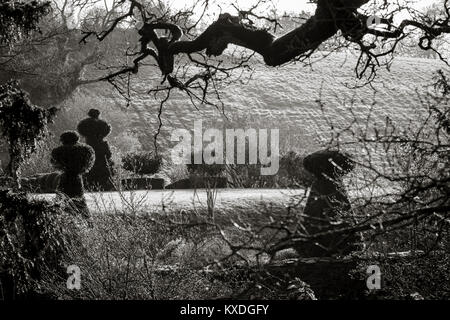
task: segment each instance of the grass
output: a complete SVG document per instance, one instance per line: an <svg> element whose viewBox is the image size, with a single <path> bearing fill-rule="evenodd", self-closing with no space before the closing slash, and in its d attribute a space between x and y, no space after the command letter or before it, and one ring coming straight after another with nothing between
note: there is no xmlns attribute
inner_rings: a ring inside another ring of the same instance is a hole
<svg viewBox="0 0 450 320"><path fill-rule="evenodd" d="M256 255L257 250L243 249L238 255L234 255L231 246L245 244L259 247L279 236L270 230L261 234L261 238L256 240L248 236L247 228L257 228L278 221L283 221L295 229L298 211L288 213L284 205L272 205L262 202L243 203L239 210L224 210L216 205L214 199L216 190L210 190L207 194L206 206L193 206L189 209L151 210L142 202L142 195L120 195L124 202L120 207L105 207L102 194L96 194L96 209L88 223L75 217L77 229L69 230L78 241L69 247L69 258L61 263L66 266L75 264L80 267L82 274L82 289L78 291L66 290L65 279L49 273L42 286L43 292L50 292L55 299L207 299L232 296L249 285L250 279L240 272L232 271L234 267L248 263L256 265L267 261L268 257Z"/></svg>
<svg viewBox="0 0 450 320"><path fill-rule="evenodd" d="M75 222L68 231L72 239L67 257L61 264L65 266L76 264L81 270L81 290L66 290L66 278L49 273L42 283L41 289L53 298L64 299L208 299L238 297L244 291L249 296L270 299L285 299L290 297L287 288L299 281L298 292L309 292L308 285L303 283L304 279L293 270L275 273L261 273L259 267L265 265L270 259L269 255L259 253L267 244L276 242L283 235L270 228L260 231L257 238L250 232L268 226L289 228L293 233L298 226L303 209L301 202L287 209L285 203L252 202L235 209L218 207L214 201L208 201L206 206L193 206L179 210L171 209L150 210L141 200L143 195L128 196L125 204L113 209L102 207L102 194L97 194L97 208L89 222L77 217L71 217ZM375 264L380 265L383 271L383 290L369 294L367 298L382 299L403 299L417 293L425 298L436 299L448 297L444 294L448 284L448 253L442 252L435 255L393 261L382 259L383 255L371 258L370 250L352 274L359 284L365 283L367 265ZM322 276L343 281L333 268L329 270L323 264L320 270L314 271L313 280L319 283ZM339 298L331 293L339 289L326 287L317 292L327 292L327 298ZM299 255L284 251L277 255L278 259L288 259ZM233 246L245 247L233 255ZM379 241L383 245L388 238L384 237ZM214 197L214 192L209 192L210 197ZM365 298L362 292L360 298Z"/></svg>

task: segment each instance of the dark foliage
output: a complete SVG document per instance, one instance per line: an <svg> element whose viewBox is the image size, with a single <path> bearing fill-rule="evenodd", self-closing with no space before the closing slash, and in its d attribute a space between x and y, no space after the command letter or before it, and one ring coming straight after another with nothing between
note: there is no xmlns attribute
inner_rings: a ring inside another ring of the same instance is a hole
<svg viewBox="0 0 450 320"><path fill-rule="evenodd" d="M194 163L195 155L197 153L192 153L191 156L191 164L187 164L188 173L196 175L213 177L216 176L221 176L225 170L225 165L221 164L206 164L203 157L203 153L201 153L202 155L202 163L200 164L196 164Z"/></svg>
<svg viewBox="0 0 450 320"><path fill-rule="evenodd" d="M354 165L349 156L340 152L331 150L321 150L309 155L304 159L303 164L306 169L313 174L318 178L323 177L324 174L332 178L336 178L342 176L354 169Z"/></svg>
<svg viewBox="0 0 450 320"><path fill-rule="evenodd" d="M279 185L283 187L309 186L310 186L313 181L313 175L306 170L303 164L304 157L301 155L293 151L289 151L280 158L280 172L278 173L279 179Z"/></svg>
<svg viewBox="0 0 450 320"><path fill-rule="evenodd" d="M20 167L28 156L36 150L37 141L42 138L47 131L47 124L51 122L55 115L57 110L56 108L44 109L34 105L29 101L28 96L24 91L19 88L19 84L15 81L11 81L4 85L0 86L0 133L5 137L9 144L10 162L8 168L9 173L13 178L18 179Z"/></svg>
<svg viewBox="0 0 450 320"><path fill-rule="evenodd" d="M261 164L241 164L227 165L227 174L229 178L229 184L234 187L243 188L297 188L301 187L306 188L310 186L314 179L314 176L303 167L303 156L293 151L289 151L280 157L279 170L274 176L267 176L261 175Z"/></svg>
<svg viewBox="0 0 450 320"><path fill-rule="evenodd" d="M39 30L37 25L42 16L48 14L51 9L50 2L30 1L32 2L9 0L0 0L0 44L10 44L20 39L22 35L28 36L32 31Z"/></svg>
<svg viewBox="0 0 450 320"><path fill-rule="evenodd" d="M60 137L60 142L64 145L72 145L76 144L79 140L79 137L77 133L73 131L67 131L63 133L62 133Z"/></svg>
<svg viewBox="0 0 450 320"><path fill-rule="evenodd" d="M31 200L24 192L16 193L9 190L0 191L0 280L5 284L0 287L5 298L13 298L39 290L39 281L44 270L50 269L54 272L61 272L60 260L65 253L65 248L67 240L64 236L63 229L65 225L61 220L61 214L64 208L59 204L54 204L41 200Z"/></svg>
<svg viewBox="0 0 450 320"><path fill-rule="evenodd" d="M88 112L88 116L93 119L98 119L100 114L100 111L97 109L90 109Z"/></svg>
<svg viewBox="0 0 450 320"><path fill-rule="evenodd" d="M60 180L61 172L52 172L50 173L46 173L29 176L25 178L21 178L21 184L23 191L29 192L40 193L53 193L57 190Z"/></svg>
<svg viewBox="0 0 450 320"><path fill-rule="evenodd" d="M56 168L68 173L77 174L83 174L90 170L93 164L94 157L94 153L91 147L85 144L78 142L78 136L76 132L72 131L67 131L61 135L61 141L63 145L54 149L52 152L52 162Z"/></svg>
<svg viewBox="0 0 450 320"><path fill-rule="evenodd" d="M157 173L160 169L162 164L162 157L158 155L154 155L153 153L149 152L143 152L139 153L130 153L125 155L122 160L123 164L123 168L126 170L131 171L137 174L142 175L148 174L149 175Z"/></svg>
<svg viewBox="0 0 450 320"><path fill-rule="evenodd" d="M376 300L448 300L450 297L450 276L448 271L450 266L450 259L448 253L444 251L437 251L425 255L418 253L415 255L394 258L392 257L381 257L361 260L358 264L350 273L351 277L363 283L367 278L367 274L366 270L368 265L378 265L382 272L380 289L370 291L366 289L365 294L362 298Z"/></svg>

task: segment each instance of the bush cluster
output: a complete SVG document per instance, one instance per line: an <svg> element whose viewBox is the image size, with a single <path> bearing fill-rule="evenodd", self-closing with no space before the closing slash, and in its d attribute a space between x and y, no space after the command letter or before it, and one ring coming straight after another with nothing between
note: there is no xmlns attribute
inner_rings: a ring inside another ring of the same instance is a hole
<svg viewBox="0 0 450 320"><path fill-rule="evenodd" d="M22 90L17 81L12 81L0 86L0 134L7 140L9 147L10 162L8 166L9 175L18 180L21 166L37 148L37 143L47 132L48 123L52 121L56 113L57 108L44 109L34 105L30 101L27 93Z"/></svg>
<svg viewBox="0 0 450 320"><path fill-rule="evenodd" d="M197 154L197 157L199 157L198 152L191 154L191 164L187 164L188 173L207 177L212 177L221 176L225 170L225 165L221 164L206 164L203 157L203 153L201 153L202 163L200 164L195 164L194 161Z"/></svg>
<svg viewBox="0 0 450 320"><path fill-rule="evenodd" d="M305 169L303 162L304 160L304 156L300 154L293 151L290 151L281 156L280 161L280 170L278 174L278 184L283 187L296 187L300 186L305 187L309 187L313 181L313 175Z"/></svg>
<svg viewBox="0 0 450 320"><path fill-rule="evenodd" d="M158 155L155 155L151 152L132 152L134 153L129 153L125 155L122 159L123 169L133 172L140 175L151 175L157 173L160 169L162 165L162 157Z"/></svg>

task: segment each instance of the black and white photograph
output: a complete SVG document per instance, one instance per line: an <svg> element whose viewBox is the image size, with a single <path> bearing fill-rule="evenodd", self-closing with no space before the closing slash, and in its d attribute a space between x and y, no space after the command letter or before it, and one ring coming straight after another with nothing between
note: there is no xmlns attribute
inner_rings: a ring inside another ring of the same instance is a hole
<svg viewBox="0 0 450 320"><path fill-rule="evenodd" d="M163 319L276 318L279 312L325 301L399 301L417 305L419 300L450 300L450 0L0 0L0 303L35 302L82 303L87 301L146 302L166 302Z"/></svg>

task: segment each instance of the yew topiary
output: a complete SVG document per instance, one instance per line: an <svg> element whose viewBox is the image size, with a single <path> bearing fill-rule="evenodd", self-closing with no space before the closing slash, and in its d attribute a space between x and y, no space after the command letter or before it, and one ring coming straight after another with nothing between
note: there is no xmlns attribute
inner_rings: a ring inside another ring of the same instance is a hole
<svg viewBox="0 0 450 320"><path fill-rule="evenodd" d="M77 127L79 134L83 136L88 144L93 141L101 141L109 135L111 131L111 127L105 120L99 119L100 111L96 109L90 109L88 112L88 118L80 121Z"/></svg>
<svg viewBox="0 0 450 320"><path fill-rule="evenodd" d="M349 155L343 153L338 151L330 150L322 150L313 153L305 157L303 164L306 170L314 174L316 178L321 179L326 176L330 178L337 179L352 171L354 167L354 164Z"/></svg>
<svg viewBox="0 0 450 320"><path fill-rule="evenodd" d="M104 190L110 190L114 188L111 179L114 173L113 168L113 164L111 151L108 142L103 140L108 136L111 131L111 126L106 121L99 119L100 111L96 109L90 109L88 113L89 117L81 121L80 122L77 127L78 132L85 138L87 144L93 148L95 152L95 162L91 170L85 176L87 184L89 189Z"/></svg>
<svg viewBox="0 0 450 320"><path fill-rule="evenodd" d="M82 175L91 169L95 160L95 154L93 149L89 146L79 142L79 137L77 133L73 131L66 131L61 135L60 140L62 145L52 150L51 161L55 168L63 172L57 190L73 199L78 208L82 210L86 210L86 206L84 198L84 189Z"/></svg>
<svg viewBox="0 0 450 320"><path fill-rule="evenodd" d="M329 232L338 229L342 229L351 227L351 205L345 188L342 179L343 176L353 170L354 164L349 156L341 152L329 150L322 150L309 155L303 161L304 167L315 176L304 210L305 219L304 224L306 230L310 235ZM350 236L346 235L334 235L330 234L319 239L313 244L301 244L295 249L303 256L328 256L334 254L346 254L356 249L355 243L359 240L355 235Z"/></svg>

